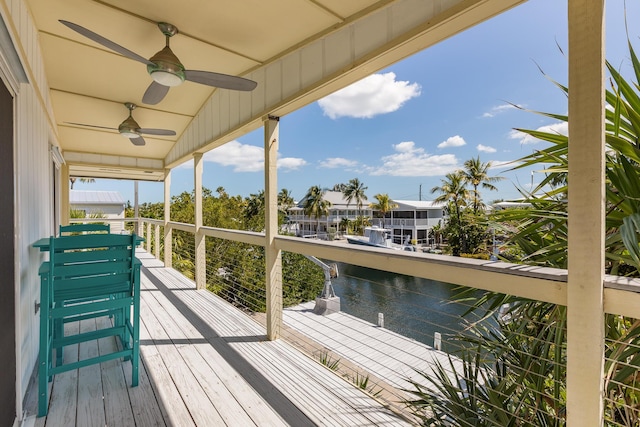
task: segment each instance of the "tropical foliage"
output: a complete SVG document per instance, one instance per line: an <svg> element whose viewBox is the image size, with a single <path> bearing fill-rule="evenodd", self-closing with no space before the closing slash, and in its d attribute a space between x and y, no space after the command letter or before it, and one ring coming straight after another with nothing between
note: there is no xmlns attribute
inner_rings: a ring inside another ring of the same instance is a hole
<svg viewBox="0 0 640 427"><path fill-rule="evenodd" d="M367 187L357 178L352 178L344 187L343 194L347 203L347 208L352 201L355 202L357 209L357 216L358 220L356 222L357 231L361 234L366 224L364 218L360 215L364 202L368 199L365 193L368 187Z"/></svg>
<svg viewBox="0 0 640 427"><path fill-rule="evenodd" d="M377 202L373 203L370 203L369 206L372 210L378 212L380 217L385 217L386 213L398 208L398 204L394 202L390 198L388 194L379 194L373 195Z"/></svg>
<svg viewBox="0 0 640 427"><path fill-rule="evenodd" d="M320 229L320 217L328 215L331 204L329 201L324 199L325 191L319 186L313 186L312 185L303 199L302 204L305 215L317 219L316 230L316 235Z"/></svg>
<svg viewBox="0 0 640 427"><path fill-rule="evenodd" d="M208 237L206 241L207 286L210 290L243 309L258 312L266 311L264 247ZM264 228L264 192L260 191L245 198L238 196L229 196L223 187L216 189L217 196L207 189L203 188L203 224L207 226L230 229L251 230L261 232ZM324 273L303 255L285 252L282 257L283 281L283 301L285 306L294 305L315 299L324 286ZM173 267L182 272L185 276L193 278L195 270L194 249L194 237L192 233L173 229L172 254ZM171 221L194 224L194 194L184 192L171 198ZM139 216L143 218L164 219L164 203L145 203L139 206ZM282 190L279 197L281 206L289 202L290 192ZM133 209L129 204L126 209L126 217L133 217ZM280 217L280 226L284 220L283 213Z"/></svg>
<svg viewBox="0 0 640 427"><path fill-rule="evenodd" d="M446 208L449 215L446 223L440 232L446 238L451 255L458 256L465 254L474 254L479 251L484 251L485 243L488 237L487 232L487 222L483 207L484 207L478 188L481 187L487 190L497 190L493 183L503 178L489 176L488 172L492 165L491 162L482 163L478 157L465 161L464 168L447 174L441 181L441 185L432 188L430 192L439 194L433 201L446 203ZM468 184L472 187L471 191L467 188Z"/></svg>
<svg viewBox="0 0 640 427"><path fill-rule="evenodd" d="M471 192L473 210L474 214L477 214L479 210L484 207L478 188L481 187L484 189L492 191L496 191L497 189L492 183L497 182L504 179L504 177L496 176L489 176L488 172L492 165L492 162L481 163L479 156L465 161L464 166L461 172L465 182L473 187L472 194Z"/></svg>
<svg viewBox="0 0 640 427"><path fill-rule="evenodd" d="M462 365L438 366L431 372L422 372L423 376L435 387L436 392L415 383L411 391L416 398L407 402L426 425L465 426L565 426L566 372L566 308L547 303L517 299L509 296L488 293L475 302L474 310L483 310L486 316L494 316L498 326L489 331L476 328L475 349L462 354ZM606 94L606 236L605 247L607 273L638 277L640 265L640 155L640 97L639 93L640 63L630 42L629 51L634 73L630 83L607 61L611 85ZM521 158L516 168L532 166L547 172L538 186L530 191L521 190L526 202L532 204L530 209L506 210L496 215L496 226L503 226L513 232L509 243L525 254L521 259L524 263L567 268L567 206L568 136L560 133L518 129L519 131L549 143L548 147ZM640 426L640 391L637 372L640 366L640 320L614 315L605 315L605 426ZM567 122L567 115L535 112L549 118ZM505 318L497 315L504 303L510 307ZM568 87L553 82L567 95ZM460 294L459 298L467 297L469 292Z"/></svg>

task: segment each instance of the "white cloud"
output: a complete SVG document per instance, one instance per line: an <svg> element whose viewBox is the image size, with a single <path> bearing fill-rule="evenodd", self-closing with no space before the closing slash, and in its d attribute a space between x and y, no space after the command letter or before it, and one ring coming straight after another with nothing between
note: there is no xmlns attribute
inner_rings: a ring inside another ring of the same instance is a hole
<svg viewBox="0 0 640 427"><path fill-rule="evenodd" d="M396 111L407 101L421 94L421 88L419 84L406 81L396 81L396 75L392 72L382 74L374 74L348 86L318 101L323 113L332 119L336 119L340 117L371 118L377 115Z"/></svg>
<svg viewBox="0 0 640 427"><path fill-rule="evenodd" d="M491 168L489 169L501 169L510 167L514 167L520 164L519 162L516 162L512 160L500 161L496 160L492 160L491 163Z"/></svg>
<svg viewBox="0 0 640 427"><path fill-rule="evenodd" d="M490 146L486 146L481 144L478 144L476 148L477 148L478 151L488 153L495 153L497 150L494 148Z"/></svg>
<svg viewBox="0 0 640 427"><path fill-rule="evenodd" d="M203 159L205 162L209 162L224 166L232 167L234 172L260 172L264 170L264 149L260 147L241 143L235 140L214 149L204 154ZM297 170L308 163L302 158L296 158L288 157L286 158L278 158L277 162L278 166L282 170ZM178 167L182 168L193 169L193 160L189 160Z"/></svg>
<svg viewBox="0 0 640 427"><path fill-rule="evenodd" d="M536 130L540 132L553 133L564 135L568 135L568 122L559 122L553 124L540 127ZM539 143L541 140L532 136L516 130L512 130L509 134L509 138L519 140L522 145L535 144Z"/></svg>
<svg viewBox="0 0 640 427"><path fill-rule="evenodd" d="M459 135L455 135L440 143L437 147L438 148L443 149L441 148L457 147L466 145L466 143L464 139L460 136Z"/></svg>
<svg viewBox="0 0 640 427"><path fill-rule="evenodd" d="M303 158L297 158L288 157L284 158L278 158L277 163L277 167L281 170L288 171L293 170L297 170L306 165L307 163Z"/></svg>
<svg viewBox="0 0 640 427"><path fill-rule="evenodd" d="M489 118L494 117L497 115L505 112L512 109L515 109L516 107L510 104L503 104L496 106L492 107L489 111L484 113L481 117Z"/></svg>
<svg viewBox="0 0 640 427"><path fill-rule="evenodd" d="M322 161L320 161L319 166L322 168L327 168L331 169L340 168L352 168L358 165L359 162L343 158L335 157L337 158L328 158Z"/></svg>
<svg viewBox="0 0 640 427"><path fill-rule="evenodd" d="M204 161L215 163L220 165L233 167L233 172L258 172L263 170L264 154L264 149L260 147L244 144L235 140L207 152L204 156Z"/></svg>
<svg viewBox="0 0 640 427"><path fill-rule="evenodd" d="M372 175L411 176L436 176L443 175L459 168L458 160L453 154L437 155L430 155L422 148L416 147L414 142L410 141L393 145L395 153L382 157L382 166L367 168Z"/></svg>

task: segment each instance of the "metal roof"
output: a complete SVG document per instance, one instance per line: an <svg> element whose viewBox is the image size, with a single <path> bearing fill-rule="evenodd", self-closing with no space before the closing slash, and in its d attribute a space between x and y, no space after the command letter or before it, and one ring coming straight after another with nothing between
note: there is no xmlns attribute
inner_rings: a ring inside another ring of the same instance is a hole
<svg viewBox="0 0 640 427"><path fill-rule="evenodd" d="M69 200L71 205L86 204L122 205L126 203L120 193L116 191L100 191L78 190L70 190L69 195Z"/></svg>
<svg viewBox="0 0 640 427"><path fill-rule="evenodd" d="M445 203L430 201L422 201L400 200L394 200L392 201L399 205L397 210L403 210L408 209L413 210L413 209L417 210L422 209L442 209L445 207Z"/></svg>

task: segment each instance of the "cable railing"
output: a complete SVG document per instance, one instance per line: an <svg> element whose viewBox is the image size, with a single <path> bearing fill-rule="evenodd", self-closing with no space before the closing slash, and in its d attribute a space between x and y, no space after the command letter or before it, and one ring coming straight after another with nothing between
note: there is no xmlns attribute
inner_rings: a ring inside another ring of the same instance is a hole
<svg viewBox="0 0 640 427"><path fill-rule="evenodd" d="M330 369L416 422L452 425L565 425L567 372L566 271L397 251L368 251L300 238L277 236L275 242L281 253L283 324L281 336ZM622 316L637 312L637 284L634 280L608 276L605 282L606 337L604 366L605 392L604 426L637 426L640 415L640 378L637 374L640 357L638 321ZM266 320L265 234L203 227L206 245L206 288L264 324ZM173 231L173 266L191 278L195 261L195 226L188 224L168 223ZM331 278L331 285L340 302L340 313L318 312L316 299L325 287L326 273L310 256L326 265L337 264L338 277ZM176 264L176 259L189 260L188 265ZM474 417L476 422L459 421Z"/></svg>
<svg viewBox="0 0 640 427"><path fill-rule="evenodd" d="M264 247L212 237L206 237L207 289L245 312L254 313L264 313L266 309L266 302L264 256Z"/></svg>
<svg viewBox="0 0 640 427"><path fill-rule="evenodd" d="M605 425L613 427L626 426L640 426L640 320L626 317L608 315L606 319L607 338L605 342L605 359L604 363Z"/></svg>

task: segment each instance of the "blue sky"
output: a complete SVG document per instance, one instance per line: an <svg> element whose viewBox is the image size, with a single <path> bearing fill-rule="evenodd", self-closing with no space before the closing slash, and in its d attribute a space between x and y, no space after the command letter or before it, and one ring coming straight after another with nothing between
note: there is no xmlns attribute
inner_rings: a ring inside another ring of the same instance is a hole
<svg viewBox="0 0 640 427"><path fill-rule="evenodd" d="M438 185L445 174L461 167L465 160L478 156L484 162L493 162L492 175L505 177L497 186L499 191L482 193L485 201L519 198L517 187L527 189L543 176L530 170L508 171L506 164L546 145L542 142L525 138L513 128L552 129L566 134L566 126L538 115L510 107L509 102L533 110L566 114L567 100L563 93L544 77L538 66L550 77L563 84L567 84L567 61L561 50L567 52L566 0L531 0L526 3L381 71L281 119L278 188L288 188L296 200L300 200L311 186L331 187L357 177L365 184L370 201L376 193L386 193L393 199L408 200L433 199L431 188ZM222 185L229 194L247 196L264 188L263 155L263 130L259 129L205 155L203 183L212 191ZM607 59L627 74L630 69L624 24L624 0L609 0L607 4ZM119 190L125 199L133 202L133 183L129 181L98 180L93 184L76 183L74 189ZM188 163L172 171L171 195L193 190L193 166ZM163 200L163 183L139 182L139 202L157 202ZM640 2L628 0L626 14L632 25L640 19ZM637 46L640 25L629 30L632 43Z"/></svg>

